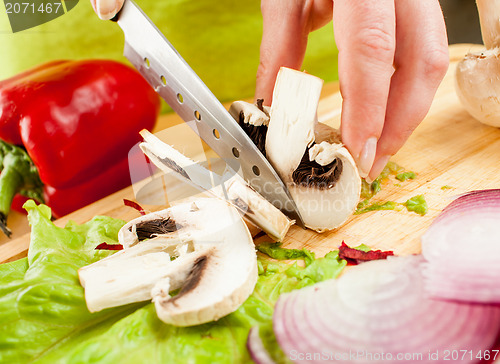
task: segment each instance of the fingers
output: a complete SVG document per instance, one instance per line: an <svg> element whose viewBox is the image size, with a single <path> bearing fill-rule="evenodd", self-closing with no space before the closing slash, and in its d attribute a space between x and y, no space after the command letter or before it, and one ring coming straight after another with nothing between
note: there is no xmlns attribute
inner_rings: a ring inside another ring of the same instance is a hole
<svg viewBox="0 0 500 364"><path fill-rule="evenodd" d="M389 93L395 51L396 35L395 23L396 19L394 0L335 0L333 14L335 38L339 50L338 63L340 88L343 100L341 123L342 140L356 160L360 173L364 178L370 172L376 155L378 140L382 133L385 117L387 100Z"/></svg>
<svg viewBox="0 0 500 364"><path fill-rule="evenodd" d="M449 59L445 26L438 0L406 0L396 2L396 35L395 72L392 78L387 104L387 109L384 126L377 147L376 160L369 175L369 179L374 179L379 175L390 157L400 149L413 131L423 119L428 111L436 91L448 67Z"/></svg>
<svg viewBox="0 0 500 364"><path fill-rule="evenodd" d="M123 5L124 0L90 0L93 7L98 16L103 20L108 20L112 18L116 15Z"/></svg>
<svg viewBox="0 0 500 364"><path fill-rule="evenodd" d="M262 0L261 5L263 20L263 34L260 49L260 62L257 73L256 93L255 97L264 99L266 105L271 104L274 85L277 73L281 66L297 69L301 67L306 49L307 39L309 32L324 25L331 19L333 4L332 0L309 1L305 0Z"/></svg>
<svg viewBox="0 0 500 364"><path fill-rule="evenodd" d="M307 19L303 16L302 1L262 0L261 4L261 8L263 19L263 32L260 50L260 61L257 73L256 84L256 98L264 99L265 105L270 105L272 100L272 93L277 73L281 66L297 69L301 66L306 49L308 30L306 26Z"/></svg>

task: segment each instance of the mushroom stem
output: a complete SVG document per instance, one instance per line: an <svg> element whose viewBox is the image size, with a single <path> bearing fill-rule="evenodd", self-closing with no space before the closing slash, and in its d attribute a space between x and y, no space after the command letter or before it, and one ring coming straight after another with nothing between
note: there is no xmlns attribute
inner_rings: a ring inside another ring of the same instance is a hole
<svg viewBox="0 0 500 364"><path fill-rule="evenodd" d="M500 46L500 0L476 0L480 21L483 42L487 49L491 49L496 48Z"/></svg>
<svg viewBox="0 0 500 364"><path fill-rule="evenodd" d="M307 148L313 144L315 139L314 132L314 126L316 122L316 115L323 81L315 76L287 68L281 68L277 76L270 113L270 119L266 144L267 157L285 183L289 181L294 170L298 167Z"/></svg>

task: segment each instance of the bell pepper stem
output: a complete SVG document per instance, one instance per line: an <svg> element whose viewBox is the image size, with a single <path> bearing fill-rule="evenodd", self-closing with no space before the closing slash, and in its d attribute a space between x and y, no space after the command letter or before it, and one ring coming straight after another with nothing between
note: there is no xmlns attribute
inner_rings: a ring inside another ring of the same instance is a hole
<svg viewBox="0 0 500 364"><path fill-rule="evenodd" d="M31 159L28 155L25 150L20 147L11 145L0 140L0 167L1 171L0 178L0 228L9 238L11 235L11 231L7 226L7 219L14 196L23 190L31 191L32 195L37 196L41 195L39 191L43 185L39 179L38 172Z"/></svg>
<svg viewBox="0 0 500 364"><path fill-rule="evenodd" d="M7 217L10 211L10 207L13 199L15 195L19 190L23 183L23 178L15 168L9 165L6 166L8 167L4 167L0 176L0 228L9 238L11 235L11 230L7 226Z"/></svg>

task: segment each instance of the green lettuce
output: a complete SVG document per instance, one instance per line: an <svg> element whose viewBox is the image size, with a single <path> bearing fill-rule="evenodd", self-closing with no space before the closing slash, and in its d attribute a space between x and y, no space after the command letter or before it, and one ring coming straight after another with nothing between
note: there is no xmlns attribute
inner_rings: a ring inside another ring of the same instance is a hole
<svg viewBox="0 0 500 364"><path fill-rule="evenodd" d="M315 253L305 249L286 249L281 247L282 244L279 242L274 243L266 242L257 245L257 250L264 254L265 254L274 259L279 260L304 259L306 265L310 264L314 261L315 257Z"/></svg>
<svg viewBox="0 0 500 364"><path fill-rule="evenodd" d="M406 201L404 205L405 205L408 211L412 211L416 213L421 215L425 215L427 213L428 209L427 203L425 199L424 195L418 195L413 197Z"/></svg>
<svg viewBox="0 0 500 364"><path fill-rule="evenodd" d="M279 363L287 361L279 349L272 334L271 321L274 305L280 294L315 283L320 280L336 277L345 265L345 261L338 259L334 252L324 258L315 259L305 268L275 262L259 256L259 278L254 292L237 311L215 322L188 328L180 328L165 324L158 319L152 302L144 302L91 313L86 308L83 289L79 284L77 270L114 252L94 249L101 242L113 243L117 242L117 232L125 222L100 215L85 224L80 225L70 222L63 229L52 224L49 207L28 201L25 206L32 229L30 246L28 257L14 262L0 265L0 275L2 282L0 289L0 363L220 363L245 363L251 361L245 345L248 333L252 326L259 325L262 329L264 343Z"/></svg>
<svg viewBox="0 0 500 364"><path fill-rule="evenodd" d="M397 174L395 178L400 181L403 182L410 179L414 179L417 177L416 173L409 171L408 172L404 172Z"/></svg>

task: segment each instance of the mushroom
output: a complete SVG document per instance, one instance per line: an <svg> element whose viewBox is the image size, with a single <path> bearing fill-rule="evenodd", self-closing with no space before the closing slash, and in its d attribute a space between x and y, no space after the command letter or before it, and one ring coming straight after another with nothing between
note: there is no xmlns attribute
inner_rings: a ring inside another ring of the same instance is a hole
<svg viewBox="0 0 500 364"><path fill-rule="evenodd" d="M500 103L499 99L500 91L500 0L476 0L480 19L482 36L486 49L479 52L468 53L465 58L458 63L455 74L455 86L457 94L463 106L474 118L483 123L491 126L500 127Z"/></svg>
<svg viewBox="0 0 500 364"><path fill-rule="evenodd" d="M79 270L79 279L85 290L85 298L89 311L94 312L111 307L148 300L153 300L159 318L166 323L178 326L192 326L216 320L236 310L252 293L258 277L255 247L247 227L234 207L226 202L212 198L205 198L174 206L168 209L142 216L125 224L119 232L119 241L124 246L123 250ZM179 290L176 295L170 295L174 290Z"/></svg>
<svg viewBox="0 0 500 364"><path fill-rule="evenodd" d="M275 240L282 241L293 222L286 217L283 213L264 198L260 194L247 184L241 176L230 169L222 176L210 171L184 155L149 132L145 130L140 132L145 141L139 146L155 165L165 172L173 171L182 179L197 187L209 192L214 196L228 201L237 207L244 215L247 220L261 229Z"/></svg>
<svg viewBox="0 0 500 364"><path fill-rule="evenodd" d="M339 227L355 210L360 198L361 180L353 158L341 143L338 131L326 125L317 122L316 114L322 86L322 80L306 73L282 67L278 74L273 95L273 100L269 113L269 119L265 141L266 156L288 188L304 221L305 226L317 231L322 232ZM240 124L247 119L249 123L264 117L255 117L244 113L258 113L259 111L239 103L233 106L233 116L238 115Z"/></svg>

